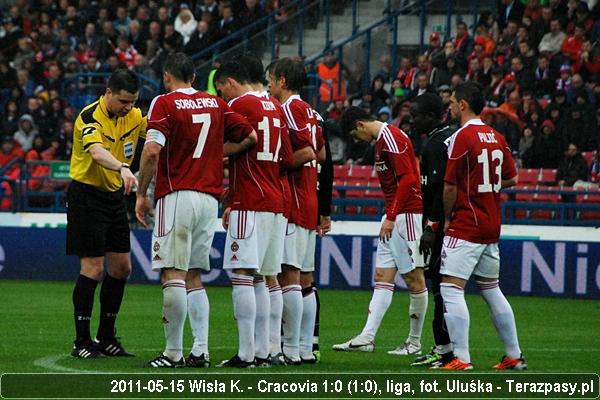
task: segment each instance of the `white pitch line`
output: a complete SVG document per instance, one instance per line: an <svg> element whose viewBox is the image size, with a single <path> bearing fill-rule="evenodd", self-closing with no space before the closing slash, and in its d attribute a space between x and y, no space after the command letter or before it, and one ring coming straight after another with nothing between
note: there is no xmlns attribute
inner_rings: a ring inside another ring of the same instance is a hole
<svg viewBox="0 0 600 400"><path fill-rule="evenodd" d="M94 371L84 370L66 367L57 364L58 360L64 359L71 356L65 354L58 354L40 358L34 361L34 365L47 369L60 372L83 373L96 373L99 371Z"/></svg>

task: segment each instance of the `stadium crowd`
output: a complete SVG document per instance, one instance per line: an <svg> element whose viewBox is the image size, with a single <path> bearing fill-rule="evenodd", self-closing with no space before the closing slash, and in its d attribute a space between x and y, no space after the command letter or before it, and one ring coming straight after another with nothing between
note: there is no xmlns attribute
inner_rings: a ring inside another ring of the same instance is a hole
<svg viewBox="0 0 600 400"><path fill-rule="evenodd" d="M584 160L580 152L597 150L600 143L600 51L597 45L600 34L600 5L580 0L498 0L498 10L483 12L474 27L458 21L455 36L446 39L437 32L430 33L426 50L414 56L401 52L397 71L392 71L390 55L381 55L379 68L368 88L362 88L360 67L340 65L333 55L327 55L317 69L319 76L332 83L333 92L321 89L321 98L330 105L324 114L335 123L349 104L358 104L382 121L387 121L407 132L411 132L410 101L425 92L439 93L446 105L455 86L464 81L476 81L485 87L487 106L483 114L485 121L504 134L520 166L527 168L558 168L561 183L568 184L577 180L599 182L599 160ZM236 30L285 5L289 0L201 0L185 2L162 0L117 2L86 0L17 0L2 11L0 31L0 168L16 158L28 160L68 160L71 154L73 126L78 110L62 96L61 84L80 72L110 72L124 66L160 82L162 62L175 50L195 54ZM343 136L333 122L329 139L334 163L372 164L373 148L355 143ZM88 77L85 85L104 87L103 78ZM16 164L3 174L17 180L20 167ZM47 175L47 166L35 166L32 175ZM281 41L291 40L289 31L281 30ZM284 21L293 8L277 16ZM343 72L343 82L337 82L339 67ZM418 153L420 137L412 137ZM4 183L0 191L10 192L10 186ZM48 191L58 188L50 183Z"/></svg>

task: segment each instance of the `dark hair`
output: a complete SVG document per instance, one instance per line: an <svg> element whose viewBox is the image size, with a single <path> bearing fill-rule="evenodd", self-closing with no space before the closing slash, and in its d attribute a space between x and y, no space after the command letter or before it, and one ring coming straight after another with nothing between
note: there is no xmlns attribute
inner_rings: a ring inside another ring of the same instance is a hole
<svg viewBox="0 0 600 400"><path fill-rule="evenodd" d="M253 53L245 53L240 55L235 59L238 61L244 66L247 72L250 83L264 83L264 72L262 60L257 56Z"/></svg>
<svg viewBox="0 0 600 400"><path fill-rule="evenodd" d="M342 115L340 121L340 126L343 134L348 134L352 131L356 129L357 123L359 121L373 121L376 119L374 117L362 108L354 106L350 106Z"/></svg>
<svg viewBox="0 0 600 400"><path fill-rule="evenodd" d="M464 100L469 106L472 112L479 116L485 105L485 101L482 89L478 83L474 82L467 82L461 84L457 86L454 92L454 95L457 101Z"/></svg>
<svg viewBox="0 0 600 400"><path fill-rule="evenodd" d="M130 70L121 68L114 71L111 75L108 80L107 86L114 94L118 93L122 90L132 94L139 92L139 80L135 72Z"/></svg>
<svg viewBox="0 0 600 400"><path fill-rule="evenodd" d="M461 21L460 21L456 23L457 28L460 25L464 26L467 30L468 28L468 27L466 23L467 22Z"/></svg>
<svg viewBox="0 0 600 400"><path fill-rule="evenodd" d="M429 113L433 114L435 118L441 119L443 116L444 110L442 102L441 97L435 94L431 93L425 93L414 98L413 103L417 105L420 112L425 114Z"/></svg>
<svg viewBox="0 0 600 400"><path fill-rule="evenodd" d="M216 82L225 82L227 78L231 78L241 84L247 84L250 80L249 75L244 65L237 60L229 60L220 65L220 66L216 71L213 79L215 83Z"/></svg>
<svg viewBox="0 0 600 400"><path fill-rule="evenodd" d="M306 73L304 65L302 61L298 59L288 57L277 61L271 70L272 75L277 79L285 78L287 89L293 92L300 92L302 89L306 80Z"/></svg>
<svg viewBox="0 0 600 400"><path fill-rule="evenodd" d="M194 63L192 59L186 54L182 52L178 52L171 54L167 57L163 66L163 70L171 74L176 79L183 82L192 82L194 76L195 70Z"/></svg>

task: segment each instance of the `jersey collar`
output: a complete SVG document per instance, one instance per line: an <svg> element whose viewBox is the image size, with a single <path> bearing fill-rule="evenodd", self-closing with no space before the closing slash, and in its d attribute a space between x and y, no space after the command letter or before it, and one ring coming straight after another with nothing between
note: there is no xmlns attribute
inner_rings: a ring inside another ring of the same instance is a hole
<svg viewBox="0 0 600 400"><path fill-rule="evenodd" d="M471 125L484 125L480 118L473 118L465 123L464 126Z"/></svg>
<svg viewBox="0 0 600 400"><path fill-rule="evenodd" d="M299 94L293 94L288 98L284 104L288 105L291 101L295 100L299 100L302 101L302 100Z"/></svg>
<svg viewBox="0 0 600 400"><path fill-rule="evenodd" d="M198 91L192 87L187 87L189 88L180 88L174 91L175 92L182 93L188 95L192 95L196 93Z"/></svg>
<svg viewBox="0 0 600 400"><path fill-rule="evenodd" d="M102 112L103 113L105 114L107 118L111 119L115 118L115 115L111 115L108 110L104 99L104 96L101 96L99 100L99 107Z"/></svg>

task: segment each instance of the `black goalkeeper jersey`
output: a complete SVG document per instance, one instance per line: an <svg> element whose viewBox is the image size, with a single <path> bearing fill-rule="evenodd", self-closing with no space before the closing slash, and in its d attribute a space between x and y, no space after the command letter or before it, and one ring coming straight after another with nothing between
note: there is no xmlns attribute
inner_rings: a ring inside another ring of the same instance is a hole
<svg viewBox="0 0 600 400"><path fill-rule="evenodd" d="M423 220L430 220L436 222L443 222L444 218L443 207L443 195L444 177L448 156L448 147L449 139L457 129L447 125L441 125L434 129L428 136L422 147L420 171L421 177L421 186L423 201Z"/></svg>

